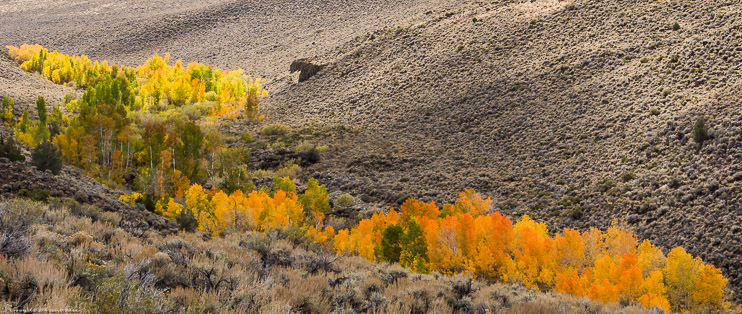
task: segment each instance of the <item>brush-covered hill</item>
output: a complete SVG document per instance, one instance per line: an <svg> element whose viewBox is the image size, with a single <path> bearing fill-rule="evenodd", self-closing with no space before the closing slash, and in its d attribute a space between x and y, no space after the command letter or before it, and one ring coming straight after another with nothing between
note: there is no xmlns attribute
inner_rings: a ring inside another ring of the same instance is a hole
<svg viewBox="0 0 742 314"><path fill-rule="evenodd" d="M228 0L208 1L180 0L154 3L150 2L105 0L91 1L49 1L11 0L0 3L0 18L3 22L0 37L4 45L20 45L26 43L36 43L67 54L87 54L94 60L107 60L114 63L132 65L141 64L152 55L170 53L173 59L182 59L186 62L198 61L229 69L241 68L270 82L289 82L291 77L286 70L290 62L298 58L325 54L350 39L389 25L412 22L427 12L440 12L444 7L456 7L456 1L370 0L293 1L285 0L258 1L252 0ZM51 4L55 10L48 10Z"/></svg>
<svg viewBox="0 0 742 314"><path fill-rule="evenodd" d="M526 213L551 222L551 228L605 226L618 218L643 237L667 247L680 245L721 267L737 291L742 283L742 198L742 112L738 68L742 60L741 3L730 1L497 1L462 7L404 27L379 30L345 44L330 65L310 80L273 92L265 115L274 120L292 124L319 121L358 128L365 134L349 141L342 152L329 157L311 171L330 187L365 196L369 200L393 204L410 196L422 196L424 200L452 201L455 192L468 186L493 197L499 210L516 217ZM705 120L705 129L695 127L700 118Z"/></svg>

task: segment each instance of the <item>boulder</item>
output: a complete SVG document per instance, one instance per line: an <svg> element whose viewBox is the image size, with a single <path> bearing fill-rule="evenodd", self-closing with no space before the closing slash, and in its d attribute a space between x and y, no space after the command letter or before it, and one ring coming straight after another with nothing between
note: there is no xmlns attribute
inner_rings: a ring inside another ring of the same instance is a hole
<svg viewBox="0 0 742 314"><path fill-rule="evenodd" d="M298 82L302 82L307 80L316 74L323 69L327 65L323 64L316 64L314 58L304 58L293 61L290 67L290 72L292 73L300 71Z"/></svg>

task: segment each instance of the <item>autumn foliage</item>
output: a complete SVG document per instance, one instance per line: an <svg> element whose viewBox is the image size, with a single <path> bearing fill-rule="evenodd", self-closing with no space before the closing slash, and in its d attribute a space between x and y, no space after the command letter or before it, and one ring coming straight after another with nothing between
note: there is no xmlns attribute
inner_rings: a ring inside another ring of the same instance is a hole
<svg viewBox="0 0 742 314"><path fill-rule="evenodd" d="M57 84L66 84L87 89L79 99L65 99L66 114L57 106L49 115L42 97L37 102L38 121L32 121L26 111L14 125L15 137L32 147L48 140L60 149L64 163L79 167L88 175L110 186L126 186L146 196L161 207L167 207L171 197L182 197L185 190L194 183L218 185L233 190L244 185L244 168L249 152L243 147L225 147L218 133L213 130L215 117L234 117L240 112L250 120L257 120L259 100L267 94L260 86L260 80L244 75L242 70L228 71L197 63L185 65L179 60L172 65L168 57L154 56L138 67L119 66L91 60L85 56L68 56L55 51L51 52L38 45L23 45L19 47L8 46L9 53L25 70L38 73ZM14 121L12 100L4 99L2 110L3 120Z"/></svg>
<svg viewBox="0 0 742 314"><path fill-rule="evenodd" d="M19 47L7 46L10 56L19 63L24 70L39 73L45 78L57 84L69 84L81 88L98 88L99 84L118 78L122 79L117 87L121 91L116 100L126 105L128 110L137 109L145 109L162 105L180 106L206 101L210 92L213 96L214 104L210 113L220 116L235 116L240 109L250 119L257 120L259 100L267 94L260 86L260 80L251 78L244 74L242 70L224 71L212 66L196 63L185 65L178 59L173 66L169 64L169 55L162 57L155 55L136 68L108 64L108 62L93 61L84 55L76 56L65 55L56 51L51 52L39 45L30 45L24 44Z"/></svg>
<svg viewBox="0 0 742 314"><path fill-rule="evenodd" d="M636 302L648 307L658 306L668 311L722 310L727 281L719 269L691 256L678 246L667 255L646 240L639 244L635 235L615 224L605 232L592 228L584 232L569 228L551 236L545 224L534 221L526 215L513 224L511 220L497 212L491 212L491 200L483 198L470 189L460 194L457 203L444 205L444 211L440 212L434 203L426 203L411 199L401 204L401 216L393 208L386 214L379 212L369 219L362 220L355 228L339 230L335 236L333 245L338 254L357 254L371 260L397 262L421 272L435 271L447 274L466 272L478 277L518 283L537 289L552 289L556 291L586 297L606 303L621 302Z"/></svg>

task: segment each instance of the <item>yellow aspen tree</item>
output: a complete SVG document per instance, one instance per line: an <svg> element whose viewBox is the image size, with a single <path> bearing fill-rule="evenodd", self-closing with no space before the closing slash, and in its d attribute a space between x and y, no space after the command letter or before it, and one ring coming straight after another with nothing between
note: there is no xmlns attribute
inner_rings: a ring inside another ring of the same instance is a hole
<svg viewBox="0 0 742 314"><path fill-rule="evenodd" d="M417 200L413 198L409 198L400 206L401 220L404 225L413 217L422 217L424 216L430 219L435 219L439 217L440 213L434 202L425 203Z"/></svg>
<svg viewBox="0 0 742 314"><path fill-rule="evenodd" d="M578 230L570 229L565 229L563 232L556 235L555 240L556 255L560 264L566 266L574 268L581 271L586 264L585 247L582 236Z"/></svg>
<svg viewBox="0 0 742 314"><path fill-rule="evenodd" d="M724 293L728 280L723 277L720 269L710 265L699 266L698 273L695 284L695 288L692 292L693 299L697 306L702 308L706 307L713 310L718 311L722 310Z"/></svg>
<svg viewBox="0 0 742 314"><path fill-rule="evenodd" d="M649 308L657 306L669 313L670 311L670 307L669 302L666 297L667 290L664 284L663 274L661 270L654 270L644 280L640 288L643 294L637 299L644 307Z"/></svg>
<svg viewBox="0 0 742 314"><path fill-rule="evenodd" d="M252 191L244 201L243 207L245 214L246 225L256 230L262 230L267 229L265 222L268 216L267 212L272 206L272 200L268 194L262 191Z"/></svg>
<svg viewBox="0 0 742 314"><path fill-rule="evenodd" d="M607 253L604 240L605 236L598 228L591 227L588 231L582 234L583 238L584 248L585 246L586 263L590 265L594 264L598 259Z"/></svg>
<svg viewBox="0 0 742 314"><path fill-rule="evenodd" d="M527 287L536 287L537 282L547 285L552 285L556 267L556 259L552 252L554 243L552 239L548 237L546 225L543 223L537 223L531 219L526 214L514 225L515 237L515 247L513 255L516 266L515 273L509 275L510 279L520 281Z"/></svg>
<svg viewBox="0 0 742 314"><path fill-rule="evenodd" d="M166 218L173 220L181 213L183 209L183 205L182 205L178 203L172 198L170 198L168 204L167 203L167 208L163 214Z"/></svg>
<svg viewBox="0 0 742 314"><path fill-rule="evenodd" d="M426 241L428 245L428 255L432 270L436 270L446 274L456 273L464 270L464 266L459 237L457 236L458 224L458 219L454 216L449 216L438 220L437 223L428 224L425 229Z"/></svg>
<svg viewBox="0 0 742 314"><path fill-rule="evenodd" d="M458 212L469 213L475 217L483 215L487 213L491 209L491 205L492 201L491 198L483 199L480 195L470 188L462 192L458 195L458 199L455 204L456 209Z"/></svg>
<svg viewBox="0 0 742 314"><path fill-rule="evenodd" d="M572 267L568 267L560 272L555 276L555 282L554 289L558 292L581 296L586 294L585 292L580 284L580 277L576 269Z"/></svg>
<svg viewBox="0 0 742 314"><path fill-rule="evenodd" d="M214 205L214 216L216 223L216 228L215 232L218 234L223 234L227 230L231 229L235 227L235 208L234 204L226 194L221 191L219 191L212 197L212 201Z"/></svg>
<svg viewBox="0 0 742 314"><path fill-rule="evenodd" d="M610 303L617 303L619 300L619 294L616 287L607 279L602 280L593 282L590 288L588 295L591 299L595 300L600 301L607 304Z"/></svg>
<svg viewBox="0 0 742 314"><path fill-rule="evenodd" d="M620 261L616 269L617 287L619 294L631 300L637 300L641 294L641 287L643 280L642 271L638 263L638 259L637 255L631 252L627 252Z"/></svg>
<svg viewBox="0 0 742 314"><path fill-rule="evenodd" d="M667 288L667 293L670 304L673 311L686 311L691 309L693 304L692 292L696 290L696 282L698 275L698 271L701 264L699 260L695 259L681 247L676 247L670 251L667 257L666 265L663 271L664 280Z"/></svg>
<svg viewBox="0 0 742 314"><path fill-rule="evenodd" d="M372 261L375 261L375 248L378 244L376 240L375 241L376 236L374 230L374 226L371 220L365 219L360 222L357 227L353 229L351 236L351 241L355 243L355 247L357 248L358 255Z"/></svg>
<svg viewBox="0 0 742 314"><path fill-rule="evenodd" d="M666 260L665 256L660 249L653 245L646 239L637 247L638 259L639 265L641 266L643 275L645 277L649 276L649 274L655 271L664 267Z"/></svg>
<svg viewBox="0 0 742 314"><path fill-rule="evenodd" d="M605 243L612 257L619 258L623 256L628 252L636 252L636 248L638 243L636 236L629 230L623 229L614 221L611 227L609 227L605 235Z"/></svg>
<svg viewBox="0 0 742 314"><path fill-rule="evenodd" d="M478 219L482 220L483 231L487 237L483 240L489 248L489 252L493 255L494 263L493 267L496 269L496 273L507 283L508 268L512 269L515 263L510 255L514 248L514 238L515 236L512 222L508 218L497 212L490 215Z"/></svg>
<svg viewBox="0 0 742 314"><path fill-rule="evenodd" d="M345 254L349 254L353 252L353 246L350 239L349 232L347 229L342 229L337 233L333 239L333 246L335 249L337 255Z"/></svg>

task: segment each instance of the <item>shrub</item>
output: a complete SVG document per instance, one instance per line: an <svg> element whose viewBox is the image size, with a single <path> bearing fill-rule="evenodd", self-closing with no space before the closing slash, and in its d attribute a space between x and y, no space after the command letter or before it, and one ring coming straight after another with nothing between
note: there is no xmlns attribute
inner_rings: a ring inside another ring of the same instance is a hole
<svg viewBox="0 0 742 314"><path fill-rule="evenodd" d="M566 210L563 214L567 217L571 218L575 220L578 220L583 216L584 212L583 208L580 206L576 206L578 207L571 208Z"/></svg>
<svg viewBox="0 0 742 314"><path fill-rule="evenodd" d="M675 22L672 26L672 30L675 31L676 31L680 30L680 26L678 22Z"/></svg>
<svg viewBox="0 0 742 314"><path fill-rule="evenodd" d="M307 151L314 149L315 147L314 145L308 142L304 142L296 146L296 151L300 152Z"/></svg>
<svg viewBox="0 0 742 314"><path fill-rule="evenodd" d="M90 312L105 313L157 313L168 312L170 305L163 291L158 289L146 278L143 280L129 280L121 275L111 277L101 280L95 287L92 302L87 305Z"/></svg>
<svg viewBox="0 0 742 314"><path fill-rule="evenodd" d="M39 189L28 190L26 189L22 189L18 191L18 196L39 202L47 202L49 198L50 194L49 190Z"/></svg>
<svg viewBox="0 0 742 314"><path fill-rule="evenodd" d="M216 92L212 91L208 91L210 92L205 93L204 98L205 96L205 100L210 101L216 101L217 97L217 96Z"/></svg>
<svg viewBox="0 0 742 314"><path fill-rule="evenodd" d="M101 209L95 206L88 204L71 203L69 205L70 213L76 216L90 218L92 222L98 221L101 216Z"/></svg>
<svg viewBox="0 0 742 314"><path fill-rule="evenodd" d="M651 107L649 112L650 116L656 116L660 114L660 109L655 107Z"/></svg>
<svg viewBox="0 0 742 314"><path fill-rule="evenodd" d="M289 126L278 123L274 123L266 126L262 128L260 132L262 135L269 136L275 136L284 135L290 132L292 130Z"/></svg>
<svg viewBox="0 0 742 314"><path fill-rule="evenodd" d="M355 205L355 201L354 197L349 194L345 193L337 197L337 198L336 202L339 207L350 207L354 205Z"/></svg>
<svg viewBox="0 0 742 314"><path fill-rule="evenodd" d="M0 202L0 254L10 257L21 258L25 257L31 250L32 242L30 238L31 226L39 220L45 208L42 204L26 200L18 199Z"/></svg>
<svg viewBox="0 0 742 314"><path fill-rule="evenodd" d="M11 162L20 161L22 162L25 161L25 157L22 155L20 150L11 136L7 139L0 139L0 158L4 157L9 159Z"/></svg>
<svg viewBox="0 0 742 314"><path fill-rule="evenodd" d="M54 175L58 175L62 167L61 154L59 150L56 146L49 142L47 140L41 144L33 151L32 156L32 163L39 171L43 171L50 170Z"/></svg>
<svg viewBox="0 0 742 314"><path fill-rule="evenodd" d="M312 258L306 266L307 271L311 274L316 274L320 271L323 271L325 273L330 273L330 272L338 274L342 271L333 263L340 257L336 255L328 252L320 252L313 258Z"/></svg>
<svg viewBox="0 0 742 314"><path fill-rule="evenodd" d="M198 221L190 209L183 209L180 214L176 216L176 221L179 225L180 229L189 232L193 232L197 229L198 225Z"/></svg>
<svg viewBox="0 0 742 314"><path fill-rule="evenodd" d="M4 96L2 100L2 106L0 109L0 120L10 123L14 122L14 103L13 98L5 96Z"/></svg>
<svg viewBox="0 0 742 314"><path fill-rule="evenodd" d="M278 241L273 243L272 243L270 248L266 255L263 256L263 260L264 266L269 267L282 267L291 266L294 259L291 253L293 248L288 242L282 241Z"/></svg>
<svg viewBox="0 0 742 314"><path fill-rule="evenodd" d="M709 138L707 128L705 123L705 119L701 116L696 122L693 129L692 133L692 137L694 141L700 144L701 144L706 140Z"/></svg>
<svg viewBox="0 0 742 314"><path fill-rule="evenodd" d="M625 172L621 177L621 181L625 183L626 182L628 182L636 178L636 174L634 172L628 171L630 172Z"/></svg>
<svg viewBox="0 0 742 314"><path fill-rule="evenodd" d="M63 99L62 100L62 105L66 105L70 103L75 98L73 94L71 93L66 93Z"/></svg>
<svg viewBox="0 0 742 314"><path fill-rule="evenodd" d="M317 163L320 159L319 151L314 147L310 148L312 149L304 150L300 150L298 154L300 158L304 165Z"/></svg>
<svg viewBox="0 0 742 314"><path fill-rule="evenodd" d="M283 177L296 178L301 170L301 166L291 163L290 163L275 171L274 175L279 177Z"/></svg>
<svg viewBox="0 0 742 314"><path fill-rule="evenodd" d="M242 142L243 141L249 143L253 141L253 136L248 132L246 132L241 135Z"/></svg>

